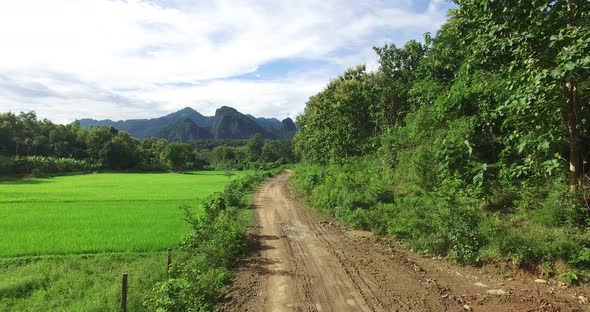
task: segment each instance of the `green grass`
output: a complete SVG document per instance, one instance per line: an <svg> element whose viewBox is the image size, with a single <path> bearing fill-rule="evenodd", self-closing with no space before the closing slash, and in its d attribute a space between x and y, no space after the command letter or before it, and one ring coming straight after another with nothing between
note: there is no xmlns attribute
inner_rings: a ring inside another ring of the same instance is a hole
<svg viewBox="0 0 590 312"><path fill-rule="evenodd" d="M221 191L229 179L221 172L208 171L185 174L163 173L142 173L138 174L112 173L68 176L23 180L6 178L0 179L0 257L109 252L140 252L161 250L178 244L189 228L183 220L179 205L186 204L196 207L200 200L217 191ZM238 171L238 176L245 173Z"/></svg>
<svg viewBox="0 0 590 312"><path fill-rule="evenodd" d="M152 296L155 284L168 278L165 268L165 248L177 246L189 229L178 206L185 203L196 208L200 201L214 192L221 191L229 180L222 171L181 174L165 173L135 174L113 173L66 176L37 179L21 179L5 176L0 178L0 311L117 311L120 303L121 277L123 272L129 273L128 311L148 311L143 305L144 301ZM243 223L251 219L251 212L244 212ZM172 259L182 258L182 253L175 251ZM248 172L237 172L235 178Z"/></svg>
<svg viewBox="0 0 590 312"><path fill-rule="evenodd" d="M54 256L19 258L8 258L0 259L0 311L83 311L87 312L96 311L117 311L120 305L121 277L123 272L127 272L129 276L128 301L128 311L146 311L142 304L151 294L151 290L157 282L165 280L167 276L165 269L165 252L151 252L149 253L136 253Z"/></svg>

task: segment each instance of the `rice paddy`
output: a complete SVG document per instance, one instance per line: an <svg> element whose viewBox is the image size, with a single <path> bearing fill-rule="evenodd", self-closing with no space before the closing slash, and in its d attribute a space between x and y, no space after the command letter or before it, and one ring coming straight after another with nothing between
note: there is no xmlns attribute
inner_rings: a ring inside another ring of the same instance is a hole
<svg viewBox="0 0 590 312"><path fill-rule="evenodd" d="M119 307L122 272L129 273L129 288L128 311L146 311L143 302L149 298L156 283L168 278L165 267L166 249L178 247L189 228L178 205L198 206L200 201L216 191L221 191L231 178L223 172L204 171L183 174L167 173L108 173L27 179L0 176L0 311L116 311ZM232 179L247 173L237 171ZM182 252L174 248L174 256Z"/></svg>
<svg viewBox="0 0 590 312"><path fill-rule="evenodd" d="M0 257L129 251L140 252L161 250L178 244L189 227L182 219L182 212L178 205L197 206L200 201L216 191L221 191L229 179L223 172L204 171L185 174L163 173L113 173L66 176L25 180L5 179L0 181Z"/></svg>

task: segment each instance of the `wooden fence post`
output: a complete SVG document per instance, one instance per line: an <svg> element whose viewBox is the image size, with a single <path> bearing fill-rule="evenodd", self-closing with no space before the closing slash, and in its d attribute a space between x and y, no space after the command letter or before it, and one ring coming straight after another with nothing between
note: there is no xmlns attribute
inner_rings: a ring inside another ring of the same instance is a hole
<svg viewBox="0 0 590 312"><path fill-rule="evenodd" d="M127 310L127 299L128 279L128 273L123 273L122 277L122 281L121 300L121 310L124 312L128 311Z"/></svg>
<svg viewBox="0 0 590 312"><path fill-rule="evenodd" d="M166 268L166 269L169 274L170 270L171 263L172 257L172 250L173 249L169 248L167 250Z"/></svg>

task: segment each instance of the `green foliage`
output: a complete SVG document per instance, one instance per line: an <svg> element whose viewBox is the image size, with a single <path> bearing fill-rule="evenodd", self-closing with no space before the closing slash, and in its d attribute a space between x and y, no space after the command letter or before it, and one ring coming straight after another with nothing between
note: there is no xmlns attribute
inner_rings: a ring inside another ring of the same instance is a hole
<svg viewBox="0 0 590 312"><path fill-rule="evenodd" d="M586 247L585 247L580 250L579 251L577 255L571 260L571 264L578 268L586 269L590 269L590 248Z"/></svg>
<svg viewBox="0 0 590 312"><path fill-rule="evenodd" d="M165 252L157 252L145 253L119 253L10 258L0 258L0 311L64 311L87 312L115 311L120 308L121 272L129 272L129 286L127 307L129 311L151 311L143 307L143 302L149 298L153 285L166 278L165 259ZM175 256L181 254L175 250Z"/></svg>
<svg viewBox="0 0 590 312"><path fill-rule="evenodd" d="M192 164L193 156L192 151L189 145L181 143L170 143L163 149L162 153L162 157L169 169L175 171L182 172L188 169L192 168Z"/></svg>
<svg viewBox="0 0 590 312"><path fill-rule="evenodd" d="M17 156L19 157L11 158L3 157L0 161L0 173L16 173L21 174L36 173L37 176L47 174L74 172L91 172L99 170L102 167L98 164L90 161L67 158L60 158L37 156Z"/></svg>
<svg viewBox="0 0 590 312"><path fill-rule="evenodd" d="M297 117L297 122L301 130L295 136L295 150L302 159L306 161L325 163L338 160L342 157L350 157L363 155L371 149L371 138L376 132L376 123L371 117L370 109L377 103L378 95L377 89L373 81L373 75L365 73L365 66L359 66L354 69L350 69L336 80L331 81L324 91L310 98L303 114Z"/></svg>
<svg viewBox="0 0 590 312"><path fill-rule="evenodd" d="M388 233L405 240L416 250L447 254L453 259L465 263L474 263L478 261L478 251L481 244L481 239L478 231L479 219L476 202L462 194L457 194L454 190L457 185L457 181L445 182L442 187L429 194L394 195L394 184L386 171L375 170L375 160L368 158L359 158L341 164L324 167L305 165L299 165L293 178L295 186L306 193L311 206L325 211L339 219L359 229L370 230L381 234Z"/></svg>
<svg viewBox="0 0 590 312"><path fill-rule="evenodd" d="M214 147L210 153L206 156L211 166L217 170L225 170L229 169L236 170L250 169L263 170L267 170L278 167L285 164L293 163L297 160L294 154L292 141L284 140L266 140L260 135L255 135L243 146L236 146L222 145Z"/></svg>
<svg viewBox="0 0 590 312"><path fill-rule="evenodd" d="M163 139L149 138L144 140L140 142L138 153L142 156L139 164L139 168L146 171L160 171L166 169L166 165L162 160L161 156L165 148L168 143Z"/></svg>
<svg viewBox="0 0 590 312"><path fill-rule="evenodd" d="M247 251L247 239L245 233L245 225L239 222L239 209L249 206L245 201L245 194L253 191L258 184L271 175L271 171L246 176L229 183L223 192L213 194L202 203L203 213L192 213L189 208L185 208L185 217L191 226L191 233L185 238L182 249L186 252L186 256L176 261L171 271L171 277L166 281L157 284L154 289L154 297L144 302L147 308L157 311L213 311L217 303L217 299L220 292L229 279L231 266Z"/></svg>
<svg viewBox="0 0 590 312"><path fill-rule="evenodd" d="M402 120L405 115L412 110L410 104L408 95L418 72L420 64L426 53L427 47L414 40L409 40L402 48L398 48L393 44L373 48L379 57L380 67L379 83L382 94L381 101L374 104L372 114L374 119L378 121L377 125L385 129L393 126Z"/></svg>
<svg viewBox="0 0 590 312"><path fill-rule="evenodd" d="M560 275L560 276L566 283L567 284L571 286L578 285L580 280L578 276L575 272L569 271L568 271Z"/></svg>
<svg viewBox="0 0 590 312"><path fill-rule="evenodd" d="M534 268L542 263L549 267L558 260L577 269L588 269L587 252L590 242L586 229L589 217L586 176L588 168L579 169L590 160L590 110L590 1L467 1L457 0L458 8L451 11L448 20L434 37L426 33L423 44L412 40L400 47L390 44L376 48L380 66L376 73L367 74L360 68L348 71L310 99L304 112L298 119L301 130L295 137L295 147L304 164L298 167L294 180L296 187L306 194L310 204L357 228L386 232L399 238L418 251L442 254L461 263L477 263L507 259L523 267ZM570 183L583 191L573 193L565 178L569 173ZM381 191L395 195L386 200L378 195Z"/></svg>
<svg viewBox="0 0 590 312"><path fill-rule="evenodd" d="M262 155L262 151L265 144L265 142L264 138L260 133L256 133L249 139L246 145L246 149L247 157L251 160L256 160L260 159Z"/></svg>
<svg viewBox="0 0 590 312"><path fill-rule="evenodd" d="M91 127L86 137L86 145L87 145L90 157L96 161L98 161L103 164L106 164L109 159L110 146L113 139L118 133L118 131L112 127L102 126Z"/></svg>
<svg viewBox="0 0 590 312"><path fill-rule="evenodd" d="M244 161L245 155L244 149L241 147L234 148L227 146L219 146L212 149L210 155L210 159L211 165L215 168L219 170L230 169L242 169L239 165Z"/></svg>
<svg viewBox="0 0 590 312"><path fill-rule="evenodd" d="M399 184L396 171L378 170L374 160L366 157L328 166L308 165L298 165L293 180L294 185L306 194L311 207L319 209L356 228L383 234L388 233L404 241L416 251L445 255L458 262L474 264L506 258L523 267L533 268L540 263L560 260L573 266L583 268L588 265L585 252L579 252L579 246L588 246L587 234L575 227L580 218L576 212L579 206L574 203L565 189L555 190L553 185L548 186L549 194L544 208L514 212L502 210L492 213L481 213L480 202L462 187L463 183L459 176L441 178L440 182L427 192L422 188L407 188L408 184ZM500 200L509 201L503 205L512 205L516 202L526 200L522 194L511 200L493 198L497 205Z"/></svg>
<svg viewBox="0 0 590 312"><path fill-rule="evenodd" d="M563 162L564 144L576 145L580 137L567 137L567 129L572 127L571 123L579 127L582 135L587 134L587 127L579 116L585 113L584 104L579 104L578 108L566 105L566 82L577 84L590 79L590 60L586 57L590 51L590 25L588 21L590 5L587 1L522 1L509 5L498 2L491 4L483 2L457 1L461 8L455 13L459 32L472 54L467 63L472 67L498 70L504 77L502 84L511 93L497 109L497 113L504 117L501 125L504 132L502 154L509 165L510 174L516 177L536 175L555 175L555 171L564 171L567 163ZM583 87L574 86L578 95L589 92Z"/></svg>
<svg viewBox="0 0 590 312"><path fill-rule="evenodd" d="M135 139L131 138L127 132L120 132L114 137L113 137L108 147L106 158L106 162L109 167L115 169L129 169L137 166L140 156L138 153L138 148L139 142Z"/></svg>
<svg viewBox="0 0 590 312"><path fill-rule="evenodd" d="M370 208L379 203L392 203L394 194L387 184L379 179L380 171L375 169L375 160L361 158L341 164L332 165L326 168L322 168L315 166L299 166L293 179L296 186L311 193L309 199L312 206L326 211L344 220L355 211ZM354 212L360 216L361 212Z"/></svg>
<svg viewBox="0 0 590 312"><path fill-rule="evenodd" d="M228 140L200 139L202 135L196 130L199 141L193 141L190 145L178 143L168 144L167 140L150 137L140 141L132 137L126 132L117 130L110 126L91 126L87 131L77 122L67 125L57 125L45 120L38 120L34 112L17 114L8 113L0 114L0 169L0 173L23 173L9 157L39 156L48 159L69 158L86 162L107 170L160 171L171 170L175 171L198 170L213 168L220 170L231 169L270 169L288 163L292 163L297 160L294 154L292 141L288 140L265 140L260 131L254 133L249 141L242 139ZM273 119L257 119L244 115L230 108L226 109L234 111L239 120L246 120L248 125L257 122L271 124L278 128L273 130L278 138L291 138L297 129L291 119L285 119L282 123ZM49 168L30 168L25 172L40 174L70 171L52 169L54 161L48 161ZM138 133L145 132L135 128L132 123L118 123L117 126ZM198 128L191 119L175 115L170 118L179 118L189 126ZM184 109L186 113L198 119L203 116L190 109ZM154 126L159 129L157 125L161 120L155 120ZM73 166L72 170L87 171ZM241 139L245 133L236 133ZM157 129L143 129L147 131L157 131ZM257 126L259 130L267 134L263 129ZM145 121L134 121L141 124Z"/></svg>
<svg viewBox="0 0 590 312"><path fill-rule="evenodd" d="M267 141L262 148L261 155L261 161L269 163L290 164L296 162L296 158L294 152L293 145L292 141L281 140L283 141Z"/></svg>

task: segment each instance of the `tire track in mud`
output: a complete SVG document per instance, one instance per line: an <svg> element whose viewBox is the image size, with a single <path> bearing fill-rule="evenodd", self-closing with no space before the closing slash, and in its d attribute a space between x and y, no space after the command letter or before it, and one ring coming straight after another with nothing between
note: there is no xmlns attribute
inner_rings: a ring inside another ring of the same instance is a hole
<svg viewBox="0 0 590 312"><path fill-rule="evenodd" d="M578 311L579 305L566 298L572 294L554 294L551 288L544 293L537 289L538 295L531 297L528 285L515 280L511 287L502 280L494 279L475 268L460 267L442 260L421 258L389 239L374 237L368 232L348 231L339 225L328 221L318 222L304 206L288 191L288 180L292 172L287 170L282 174L263 183L253 197L256 227L252 235L256 245L256 254L243 262L233 284L223 297L225 302L220 311L254 311L258 312L309 311L377 311ZM484 289L474 286L474 281L482 281L508 289L508 295L504 297L487 296Z"/></svg>
<svg viewBox="0 0 590 312"><path fill-rule="evenodd" d="M379 263L356 263L363 255L354 255L361 251L344 245L344 241L325 230L298 201L290 196L287 185L290 172L286 172L263 184L253 199L256 209L256 216L262 249L260 255L267 275L264 281L266 291L259 311L445 311L448 305L441 301L424 286L411 270L410 275L402 277L396 272L401 269L396 266L380 267ZM376 280L370 270L378 270L380 279ZM416 301L416 298L432 297L431 300ZM393 288L396 292L383 290Z"/></svg>

